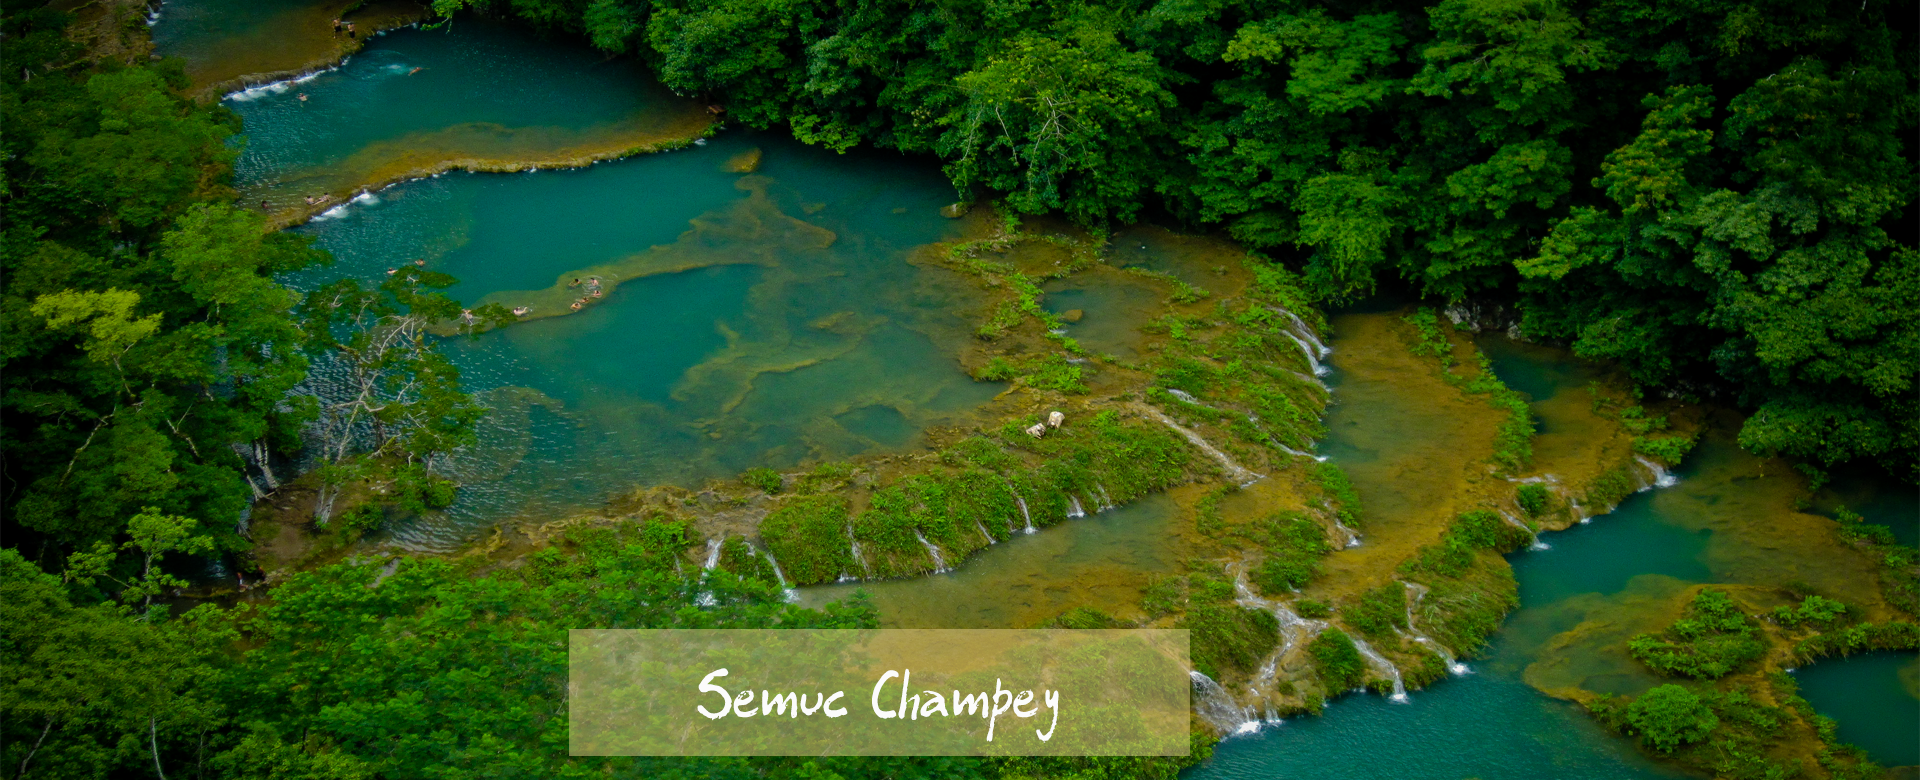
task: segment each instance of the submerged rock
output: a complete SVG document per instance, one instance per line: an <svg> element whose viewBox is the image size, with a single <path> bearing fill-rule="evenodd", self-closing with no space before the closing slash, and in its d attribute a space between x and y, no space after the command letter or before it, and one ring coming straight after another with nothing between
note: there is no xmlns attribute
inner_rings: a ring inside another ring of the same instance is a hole
<svg viewBox="0 0 1920 780"><path fill-rule="evenodd" d="M944 217L955 219L965 216L971 210L971 204L964 202L956 202L940 209L940 214Z"/></svg>
<svg viewBox="0 0 1920 780"><path fill-rule="evenodd" d="M1080 309L1073 309L1065 311L1060 318L1067 323L1079 323L1084 317L1084 311Z"/></svg>
<svg viewBox="0 0 1920 780"><path fill-rule="evenodd" d="M734 155L727 160L723 167L727 172L744 174L756 172L762 160L763 153L760 148L756 147Z"/></svg>

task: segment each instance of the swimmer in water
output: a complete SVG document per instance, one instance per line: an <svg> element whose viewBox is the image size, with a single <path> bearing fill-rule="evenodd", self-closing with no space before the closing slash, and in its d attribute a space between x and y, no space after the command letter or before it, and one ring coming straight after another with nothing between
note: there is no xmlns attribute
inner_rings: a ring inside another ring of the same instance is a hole
<svg viewBox="0 0 1920 780"><path fill-rule="evenodd" d="M581 283L581 279L575 278L569 283L568 287L578 287Z"/></svg>
<svg viewBox="0 0 1920 780"><path fill-rule="evenodd" d="M398 268L389 268L386 272L387 275L392 276L397 274Z"/></svg>
<svg viewBox="0 0 1920 780"><path fill-rule="evenodd" d="M583 305L583 302L577 300L571 304L571 309L576 310L576 311L581 309Z"/></svg>
<svg viewBox="0 0 1920 780"><path fill-rule="evenodd" d="M413 264L419 267L423 267L427 264L424 259L416 259Z"/></svg>
<svg viewBox="0 0 1920 780"><path fill-rule="evenodd" d="M308 101L308 96L303 92L297 94L297 99L303 103Z"/></svg>
<svg viewBox="0 0 1920 780"><path fill-rule="evenodd" d="M423 66L416 66L409 71L407 75L412 75L419 72L419 71L423 70Z"/></svg>
<svg viewBox="0 0 1920 780"><path fill-rule="evenodd" d="M592 298L597 298L602 296L602 292L598 289L594 289L590 294Z"/></svg>
<svg viewBox="0 0 1920 780"><path fill-rule="evenodd" d="M529 313L530 309L531 308L524 306L513 308L512 313L516 316L524 316Z"/></svg>

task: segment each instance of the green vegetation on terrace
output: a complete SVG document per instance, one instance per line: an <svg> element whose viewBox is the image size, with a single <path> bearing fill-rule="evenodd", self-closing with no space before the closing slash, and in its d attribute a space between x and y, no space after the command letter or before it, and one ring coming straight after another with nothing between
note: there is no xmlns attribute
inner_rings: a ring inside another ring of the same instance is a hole
<svg viewBox="0 0 1920 780"><path fill-rule="evenodd" d="M1254 540L1267 556L1250 574L1250 581L1264 596L1279 596L1299 589L1320 573L1319 559L1333 551L1324 528L1318 523L1296 513L1282 513L1266 519L1264 527L1253 529Z"/></svg>
<svg viewBox="0 0 1920 780"><path fill-rule="evenodd" d="M964 439L939 453L938 465L873 488L862 511L852 516L848 499L836 494L811 494L806 487L780 501L761 526L761 535L795 584L829 582L846 575L864 578L891 578L927 573L936 567L928 545L935 545L950 565L993 542L1005 540L1028 525L1047 527L1066 520L1076 500L1087 512L1107 504L1126 503L1188 479L1189 469L1202 466L1184 440L1163 426L1105 411L1074 420L1036 440L1023 431L1036 420L1013 420L994 432Z"/></svg>
<svg viewBox="0 0 1920 780"><path fill-rule="evenodd" d="M1693 769L1718 777L1753 780L1806 776L1810 766L1796 753L1776 753L1799 733L1811 734L1815 752L1811 758L1823 775L1838 780L1876 780L1887 775L1858 748L1837 742L1833 720L1817 714L1797 693L1792 676L1776 671L1757 684L1742 683L1718 687L1663 684L1637 697L1603 696L1587 706L1607 727L1639 738L1647 747Z"/></svg>
<svg viewBox="0 0 1920 780"><path fill-rule="evenodd" d="M1658 635L1642 634L1631 639L1628 646L1634 658L1660 673L1702 679L1717 679L1762 656L1766 650L1757 621L1739 609L1725 591L1707 589L1699 592L1687 609L1686 615Z"/></svg>
<svg viewBox="0 0 1920 780"><path fill-rule="evenodd" d="M1453 371L1455 363L1449 326L1442 325L1432 309L1421 308L1406 317L1405 321L1415 328L1417 341L1411 348L1417 354L1436 357L1441 364L1443 379L1468 393L1486 395L1488 404L1508 414L1497 429L1493 460L1501 468L1511 472L1519 471L1525 468L1532 456L1532 440L1535 430L1534 419L1525 397L1505 385L1494 373L1489 356L1475 348L1476 372L1469 378Z"/></svg>
<svg viewBox="0 0 1920 780"><path fill-rule="evenodd" d="M1532 539L1528 533L1503 521L1494 511L1476 510L1461 514L1437 544L1425 546L1398 567L1400 575L1429 587L1414 616L1427 635L1461 655L1469 657L1482 650L1507 613L1518 606L1517 584L1510 569L1497 556L1524 547Z"/></svg>

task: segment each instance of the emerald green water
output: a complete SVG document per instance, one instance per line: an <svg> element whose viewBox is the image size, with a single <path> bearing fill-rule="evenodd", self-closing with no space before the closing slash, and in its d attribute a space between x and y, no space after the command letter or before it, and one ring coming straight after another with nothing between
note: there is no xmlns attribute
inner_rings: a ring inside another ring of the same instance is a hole
<svg viewBox="0 0 1920 780"><path fill-rule="evenodd" d="M954 277L905 262L911 248L946 237L952 225L936 213L952 194L936 173L891 156L834 156L770 136L737 133L691 149L571 170L516 174L450 174L396 186L301 228L339 259L333 267L307 273L297 282L308 285L343 275L372 280L416 257L463 280L449 293L469 303L492 294L513 303L591 267L620 263L634 274L582 310L445 342L470 388L497 411L482 425L480 446L457 453L447 467L465 486L446 514L392 529L394 541L417 549L446 549L503 519L555 520L638 485L691 484L758 466L791 467L802 462L910 447L931 425L956 424L1003 386L971 381L953 357L967 337L971 287ZM745 176L722 170L729 157L757 146L765 153L759 173Z"/></svg>
<svg viewBox="0 0 1920 780"><path fill-rule="evenodd" d="M951 236L955 224L937 214L953 191L933 167L889 154L833 155L775 136L735 132L684 149L572 169L503 174L453 172L406 182L355 198L298 228L335 256L335 264L287 279L303 289L346 276L377 282L388 269L419 260L462 281L447 292L470 305L483 299L533 307L529 320L474 337L445 341L469 388L495 412L481 425L479 445L456 452L442 467L464 483L451 509L389 529L392 543L418 550L450 550L505 520L549 521L598 506L611 496L648 484L693 485L755 466L790 467L808 461L911 448L929 426L960 423L1004 386L972 381L954 357L968 336L974 288L946 272L906 262L913 248ZM249 175L272 180L407 128L458 127L492 111L528 118L590 118L632 111L651 83L631 75L579 75L587 54L464 20L449 31L396 31L336 71L299 86L311 96L307 107L278 92L238 104L253 139ZM575 312L564 303L583 294L565 282L589 274L605 279L605 294ZM739 157L757 151L758 171L742 175ZM376 127L355 127L356 117L390 117ZM474 106L465 98L496 93Z"/></svg>
<svg viewBox="0 0 1920 780"><path fill-rule="evenodd" d="M705 122L704 110L665 91L629 58L606 59L567 41L541 41L497 23L463 17L446 29L400 29L381 35L342 66L303 79L234 92L224 102L245 120L246 146L236 165L236 178L251 206L265 199L275 210L304 204L302 198L330 193L343 198L363 187L436 170L449 164L498 168L602 154L669 137L695 134Z"/></svg>
<svg viewBox="0 0 1920 780"><path fill-rule="evenodd" d="M1886 766L1911 766L1920 764L1920 654L1884 652L1844 658L1824 660L1794 672L1804 698L1820 712L1838 721L1837 737L1844 741L1864 748L1875 761Z"/></svg>

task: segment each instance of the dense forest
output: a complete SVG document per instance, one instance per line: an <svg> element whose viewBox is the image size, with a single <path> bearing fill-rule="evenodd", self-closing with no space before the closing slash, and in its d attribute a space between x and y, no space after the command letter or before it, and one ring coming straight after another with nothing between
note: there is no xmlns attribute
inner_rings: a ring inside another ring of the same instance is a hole
<svg viewBox="0 0 1920 780"><path fill-rule="evenodd" d="M435 0L441 14L471 7L586 37L603 50L636 53L677 93L706 96L746 125L788 127L799 139L841 150L863 144L937 155L966 197L997 198L1024 212L1060 211L1088 223L1163 215L1197 229L1223 227L1244 244L1302 268L1324 298L1338 302L1404 283L1420 296L1504 310L1530 338L1570 343L1581 356L1621 364L1641 384L1685 397L1723 400L1753 411L1740 436L1749 450L1790 455L1820 466L1873 458L1911 479L1920 438L1914 379L1920 372L1920 255L1916 255L1916 74L1920 72L1913 6L1881 0L1653 1L1444 0L1440 3L1189 0L1047 3L1024 0L651 0Z"/></svg>
<svg viewBox="0 0 1920 780"><path fill-rule="evenodd" d="M437 0L439 14L494 13L639 58L675 91L708 99L734 120L839 150L867 144L937 157L964 198L1101 225L1144 219L1224 232L1301 273L1328 304L1403 291L1624 368L1647 389L1748 409L1741 444L1823 469L1874 461L1912 480L1920 447L1920 267L1915 164L1920 58L1911 3L1449 0L1433 5L1390 3L797 0ZM5 550L0 550L4 765L20 775L308 778L518 776L887 777L1171 774L1171 764L875 759L658 762L566 758L564 716L552 711L567 627L874 626L864 603L820 612L784 604L776 588L719 573L693 580L671 564L687 529L666 521L578 535L516 570L475 577L461 561L329 566L280 584L269 607L169 609L180 560L247 547L245 508L276 485L313 425L367 428L355 452L307 454L320 470L388 470L398 503L435 504L444 489L418 465L467 441L479 413L428 330L459 311L446 276L408 269L375 288L347 282L302 297L273 277L329 258L233 202L234 114L188 100L178 64L97 62L64 36L65 14L8 0L1 51L0 352ZM346 366L356 393L330 407L298 394L316 360Z"/></svg>

